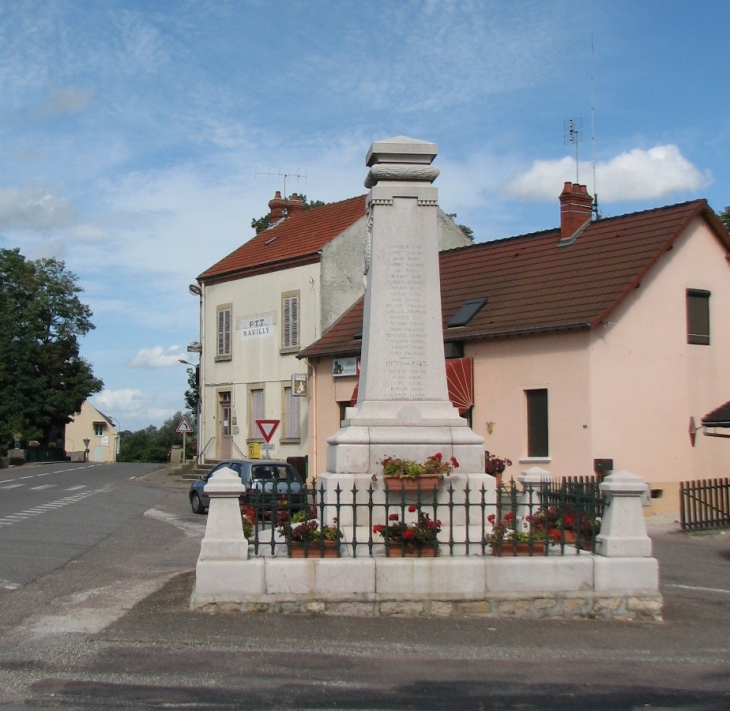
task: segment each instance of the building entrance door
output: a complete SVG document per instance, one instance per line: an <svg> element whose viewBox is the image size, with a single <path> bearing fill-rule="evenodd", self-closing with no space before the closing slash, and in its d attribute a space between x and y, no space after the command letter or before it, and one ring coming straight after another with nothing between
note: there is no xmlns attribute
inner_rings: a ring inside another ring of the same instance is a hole
<svg viewBox="0 0 730 711"><path fill-rule="evenodd" d="M219 406L218 411L219 435L218 439L219 443L219 459L230 459L232 455L232 439L231 416L231 392L219 392Z"/></svg>

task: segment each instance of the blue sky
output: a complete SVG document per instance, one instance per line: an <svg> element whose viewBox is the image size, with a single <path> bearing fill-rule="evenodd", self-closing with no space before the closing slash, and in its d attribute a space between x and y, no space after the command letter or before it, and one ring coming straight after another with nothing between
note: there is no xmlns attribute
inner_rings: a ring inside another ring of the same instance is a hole
<svg viewBox="0 0 730 711"><path fill-rule="evenodd" d="M332 202L364 193L365 156L371 142L401 134L438 143L440 207L473 228L477 242L556 227L562 182L576 177L574 146L564 144L565 120L582 119L579 177L593 191L593 156L601 213L610 216L705 197L716 211L730 204L730 117L727 83L730 2L659 0L597 2L454 0L184 1L0 0L0 248L19 247L26 257L57 256L78 276L97 328L82 341L82 352L106 386L92 401L129 430L159 424L184 405L186 344L198 337L198 301L187 290L197 275L251 237L250 219L263 215L275 190L284 190L282 174L289 174L285 190Z"/></svg>

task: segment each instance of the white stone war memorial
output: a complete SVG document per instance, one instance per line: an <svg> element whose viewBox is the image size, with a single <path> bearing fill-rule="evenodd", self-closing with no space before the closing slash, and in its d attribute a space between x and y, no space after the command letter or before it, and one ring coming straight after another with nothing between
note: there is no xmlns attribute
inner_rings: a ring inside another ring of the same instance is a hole
<svg viewBox="0 0 730 711"><path fill-rule="evenodd" d="M484 473L483 439L474 433L448 398L443 341L437 236L436 144L404 137L375 142L367 153L368 226L364 248L365 297L361 371L357 402L328 441L327 470L317 477L319 525L338 528L337 557L290 558L290 545L269 527L267 545L252 544L244 535L238 498L245 490L237 473L220 469L205 486L210 499L207 527L196 569L196 581L191 603L193 609L357 615L481 615L485 616L643 618L660 620L662 603L659 592L658 567L643 520L641 496L646 487L640 478L624 471L608 476L600 486L607 500L593 550L549 544L545 555L497 555L484 543L492 532L498 497L494 477ZM391 458L422 463L435 456L455 466L437 485L410 494L385 480L383 462ZM414 517L421 521L422 509L431 511L430 526L438 519L433 541L409 558L404 540L399 549L372 535L395 520L415 527ZM520 475L522 526L527 526L537 493L551 475L533 468Z"/></svg>

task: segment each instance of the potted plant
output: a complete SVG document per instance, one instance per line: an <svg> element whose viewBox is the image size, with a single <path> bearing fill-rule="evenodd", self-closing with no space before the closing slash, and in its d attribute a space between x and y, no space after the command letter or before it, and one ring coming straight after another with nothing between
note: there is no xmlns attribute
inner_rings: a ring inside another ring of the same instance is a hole
<svg viewBox="0 0 730 711"><path fill-rule="evenodd" d="M321 524L314 518L312 509L298 512L292 518L291 523L285 522L280 525L278 530L280 535L285 538L289 546L290 556L294 558L306 558L310 557L333 558L339 557L339 547L343 534L337 525L337 519L332 520L334 525Z"/></svg>
<svg viewBox="0 0 730 711"><path fill-rule="evenodd" d="M485 536L485 543L491 547L492 554L498 556L540 555L545 553L548 534L546 530L531 526L528 531L520 530L514 513L509 512L502 518L498 520L495 514L491 514L487 520L492 526L491 533Z"/></svg>
<svg viewBox="0 0 730 711"><path fill-rule="evenodd" d="M501 488L502 482L502 476L507 466L511 466L512 464L511 460L507 458L503 458L493 454L488 451L485 451L485 473L489 474L495 477L497 481L497 486Z"/></svg>
<svg viewBox="0 0 730 711"><path fill-rule="evenodd" d="M441 529L441 520L434 521L417 506L412 505L408 507L408 513L417 513L417 520L407 523L396 513L390 514L386 525L378 524L373 527L373 532L383 537L385 542L387 555L393 557L432 557L438 555L438 543L437 536Z"/></svg>
<svg viewBox="0 0 730 711"><path fill-rule="evenodd" d="M562 543L575 544L586 550L592 549L595 536L600 531L600 518L595 518L584 512L576 512L569 509L561 513L556 507L551 506L546 509L539 509L532 517L528 517L527 520L535 531L542 531L545 537L553 543Z"/></svg>
<svg viewBox="0 0 730 711"><path fill-rule="evenodd" d="M428 457L424 462L420 463L414 460L392 457L385 457L381 462L383 477L387 488L404 491L433 490L445 476L449 476L454 469L459 467L459 463L454 456L446 460L440 452Z"/></svg>
<svg viewBox="0 0 730 711"><path fill-rule="evenodd" d="M252 533L256 519L255 510L249 505L243 502L239 502L244 536L249 539Z"/></svg>

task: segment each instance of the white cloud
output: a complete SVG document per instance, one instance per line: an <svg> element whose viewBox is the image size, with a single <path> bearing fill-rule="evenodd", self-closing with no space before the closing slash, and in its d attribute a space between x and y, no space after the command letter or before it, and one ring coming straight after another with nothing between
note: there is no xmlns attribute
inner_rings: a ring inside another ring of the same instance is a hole
<svg viewBox="0 0 730 711"><path fill-rule="evenodd" d="M150 394L145 394L142 390L134 388L112 390L105 390L91 399L94 406L106 415L112 418L124 430L136 430L146 427L152 422L160 424L173 415L177 408L159 406L159 398Z"/></svg>
<svg viewBox="0 0 730 711"><path fill-rule="evenodd" d="M143 405L145 398L141 390L137 389L129 389L109 390L105 389L100 393L92 398L95 405L104 412L108 414L118 411L129 412L137 411Z"/></svg>
<svg viewBox="0 0 730 711"><path fill-rule="evenodd" d="M141 349L128 365L129 368L154 369L169 368L178 365L180 359L186 355L185 348L175 345L167 349L160 346L156 346L150 349Z"/></svg>
<svg viewBox="0 0 730 711"><path fill-rule="evenodd" d="M46 186L29 184L21 187L13 187L0 190L0 229L51 229L68 228L78 223L78 215L67 199L55 197Z"/></svg>
<svg viewBox="0 0 730 711"><path fill-rule="evenodd" d="M602 200L613 201L661 197L672 193L697 190L712 183L712 174L708 171L702 172L683 156L676 145L670 144L662 146L657 146L646 151L635 149L627 153L623 153L606 164L597 166L597 180Z"/></svg>
<svg viewBox="0 0 730 711"><path fill-rule="evenodd" d="M45 102L31 111L32 118L37 119L41 119L48 116L65 113L79 113L87 108L94 93L91 89L82 90L72 86L67 87L51 89Z"/></svg>
<svg viewBox="0 0 730 711"><path fill-rule="evenodd" d="M596 164L596 188L603 202L639 200L658 198L674 193L697 190L712 183L712 174L708 171L701 171L683 156L679 148L673 144L655 146L649 150L637 149L622 153L608 161ZM559 194L565 181L575 181L575 160L567 156L559 160L551 161L536 160L530 169L506 183L502 190L515 197L526 200L555 200ZM592 171L590 162L580 162L581 182L586 182Z"/></svg>

